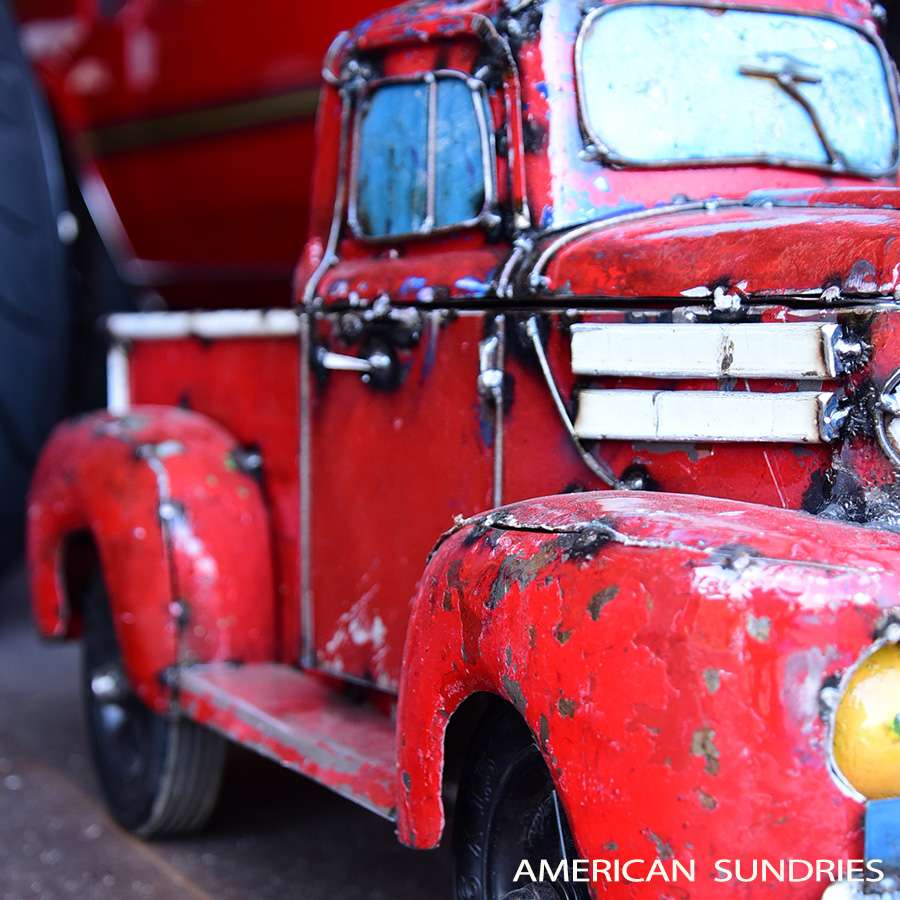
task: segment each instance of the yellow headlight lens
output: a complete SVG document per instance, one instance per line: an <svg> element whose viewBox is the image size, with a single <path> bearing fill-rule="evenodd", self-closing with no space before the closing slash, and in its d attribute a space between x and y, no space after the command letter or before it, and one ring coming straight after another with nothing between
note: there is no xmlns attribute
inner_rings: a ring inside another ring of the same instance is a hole
<svg viewBox="0 0 900 900"><path fill-rule="evenodd" d="M852 786L867 798L873 800L900 797L900 645L891 643L883 646L864 660L856 670L848 683L835 715L834 740L834 760L843 775Z"/></svg>

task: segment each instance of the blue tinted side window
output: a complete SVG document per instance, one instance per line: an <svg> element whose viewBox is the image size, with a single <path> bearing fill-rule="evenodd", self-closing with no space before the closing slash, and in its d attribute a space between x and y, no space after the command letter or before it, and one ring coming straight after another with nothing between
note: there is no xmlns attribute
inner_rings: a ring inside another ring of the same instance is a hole
<svg viewBox="0 0 900 900"><path fill-rule="evenodd" d="M423 81L385 85L373 93L363 114L359 132L357 203L357 222L364 233L375 236L406 234L419 231L425 220L427 204L428 87Z"/></svg>
<svg viewBox="0 0 900 900"><path fill-rule="evenodd" d="M480 101L462 79L446 78L437 81L436 144L436 158L434 212L434 227L450 225L477 218L485 206L485 176L482 149L482 138L474 103Z"/></svg>

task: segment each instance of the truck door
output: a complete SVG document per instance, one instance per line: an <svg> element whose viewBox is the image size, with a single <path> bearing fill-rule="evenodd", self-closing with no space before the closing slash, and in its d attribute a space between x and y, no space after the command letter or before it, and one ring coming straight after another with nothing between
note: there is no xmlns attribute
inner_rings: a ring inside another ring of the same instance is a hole
<svg viewBox="0 0 900 900"><path fill-rule="evenodd" d="M380 77L370 79L356 94L346 165L348 192L347 215L334 262L318 285L315 311L310 317L307 499L305 535L308 573L303 600L304 662L347 679L394 689L397 684L410 604L431 547L455 519L491 507L495 420L489 404L479 398L480 345L495 314L486 315L495 281L511 248L498 238L498 183L491 92L473 73L476 46L443 47L441 68L421 66L436 61L436 52L417 51L418 68L409 72L408 54L386 55Z"/></svg>

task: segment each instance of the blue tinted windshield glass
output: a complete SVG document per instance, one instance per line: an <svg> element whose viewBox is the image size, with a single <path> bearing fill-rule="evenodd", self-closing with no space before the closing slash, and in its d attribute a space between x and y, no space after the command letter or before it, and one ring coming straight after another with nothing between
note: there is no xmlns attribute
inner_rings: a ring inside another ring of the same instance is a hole
<svg viewBox="0 0 900 900"><path fill-rule="evenodd" d="M373 93L364 112L359 131L359 155L357 216L364 233L372 235L408 234L420 230L426 215L427 173L428 87L424 81L387 85Z"/></svg>
<svg viewBox="0 0 900 900"><path fill-rule="evenodd" d="M478 100L464 80L452 78L438 80L436 135L435 227L441 227L476 218L485 206L485 175L482 151L483 142L474 104Z"/></svg>
<svg viewBox="0 0 900 900"><path fill-rule="evenodd" d="M886 71L877 47L857 30L826 18L774 12L647 4L613 8L589 18L582 36L580 62L582 111L590 133L612 158L636 162L761 158L775 163L782 160L876 175L894 167L896 127Z"/></svg>

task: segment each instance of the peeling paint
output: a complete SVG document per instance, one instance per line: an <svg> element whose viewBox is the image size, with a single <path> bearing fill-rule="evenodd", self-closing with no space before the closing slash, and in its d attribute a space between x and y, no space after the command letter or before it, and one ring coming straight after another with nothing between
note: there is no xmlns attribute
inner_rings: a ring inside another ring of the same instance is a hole
<svg viewBox="0 0 900 900"><path fill-rule="evenodd" d="M502 680L504 689L511 702L520 712L524 713L526 708L526 700L520 683L504 674Z"/></svg>
<svg viewBox="0 0 900 900"><path fill-rule="evenodd" d="M675 854L670 844L665 841L656 834L651 829L644 829L641 833L651 841L655 845L658 859L662 861L665 861L673 858Z"/></svg>
<svg viewBox="0 0 900 900"><path fill-rule="evenodd" d="M353 648L366 648L373 679L377 681L386 678L385 663L389 648L387 641L387 628L381 616L372 611L372 606L379 589L377 585L371 588L346 612L339 617L333 635L324 648L326 658L330 666L339 673L344 667L343 655Z"/></svg>
<svg viewBox="0 0 900 900"><path fill-rule="evenodd" d="M706 727L693 731L690 751L692 755L704 757L705 761L704 770L709 774L714 776L718 775L720 768L719 752L713 741L716 732L711 728Z"/></svg>
<svg viewBox="0 0 900 900"><path fill-rule="evenodd" d="M615 585L611 585L602 589L593 595L587 607L591 617L595 621L597 621L603 608L615 598L619 592L619 587Z"/></svg>
<svg viewBox="0 0 900 900"><path fill-rule="evenodd" d="M720 687L720 670L713 668L708 668L703 671L703 679L710 694L714 694Z"/></svg>
<svg viewBox="0 0 900 900"><path fill-rule="evenodd" d="M749 636L754 639L761 642L765 642L769 641L772 624L771 619L767 616L756 617L748 612L746 629Z"/></svg>

